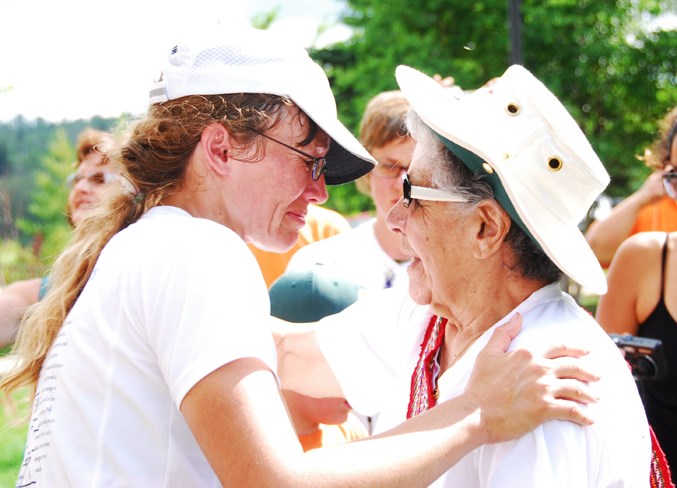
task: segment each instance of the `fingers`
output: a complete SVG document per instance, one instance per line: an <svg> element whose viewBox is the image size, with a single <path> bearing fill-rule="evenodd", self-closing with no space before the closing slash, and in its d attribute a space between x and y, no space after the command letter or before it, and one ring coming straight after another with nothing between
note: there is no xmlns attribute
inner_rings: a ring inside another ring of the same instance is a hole
<svg viewBox="0 0 677 488"><path fill-rule="evenodd" d="M576 402L566 401L562 400L549 404L546 411L545 420L563 420L570 421L583 426L593 425L594 421L594 418L589 411Z"/></svg>
<svg viewBox="0 0 677 488"><path fill-rule="evenodd" d="M587 384L574 379L557 379L550 389L552 397L557 400L564 400L576 402L582 404L596 403L599 399L593 392L591 388Z"/></svg>
<svg viewBox="0 0 677 488"><path fill-rule="evenodd" d="M484 349L484 351L491 352L505 352L513 339L514 339L521 329L522 321L522 317L518 312L506 323L496 328Z"/></svg>
<svg viewBox="0 0 677 488"><path fill-rule="evenodd" d="M466 396L479 406L490 442L498 442L516 438L548 420L568 420L584 426L591 424L594 420L588 407L598 400L591 386L600 377L583 361L589 352L582 348L563 345L551 347L542 355L523 349L505 352L512 340L520 332L522 319L517 313L510 321L495 330L487 345L479 355L465 392Z"/></svg>
<svg viewBox="0 0 677 488"><path fill-rule="evenodd" d="M561 357L547 360L556 378L565 379L574 379L586 383L595 382L599 380L600 376L589 366L576 357Z"/></svg>
<svg viewBox="0 0 677 488"><path fill-rule="evenodd" d="M551 346L544 352L543 356L548 359L551 359L568 356L578 358L582 357L588 354L590 352L588 350L581 348L573 347L562 344L555 346Z"/></svg>
<svg viewBox="0 0 677 488"><path fill-rule="evenodd" d="M451 87L455 85L455 80L452 76L447 76L443 78L440 74L433 74L433 79L439 83L442 87L447 88Z"/></svg>
<svg viewBox="0 0 677 488"><path fill-rule="evenodd" d="M581 360L589 354L589 351L585 349L563 345L553 346L546 350L543 355L549 365L553 370L554 375L559 378L571 378L586 382L592 382L597 381L601 378L591 367Z"/></svg>

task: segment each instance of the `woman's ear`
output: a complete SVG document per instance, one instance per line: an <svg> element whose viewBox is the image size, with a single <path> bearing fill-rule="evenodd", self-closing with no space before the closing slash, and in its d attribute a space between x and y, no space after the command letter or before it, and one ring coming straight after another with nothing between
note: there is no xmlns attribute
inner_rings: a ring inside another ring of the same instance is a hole
<svg viewBox="0 0 677 488"><path fill-rule="evenodd" d="M494 254L498 251L505 240L510 228L512 222L510 216L499 206L497 202L490 200L486 200L479 203L475 210L475 217L477 221L477 231L476 238L475 257L480 258L485 258Z"/></svg>
<svg viewBox="0 0 677 488"><path fill-rule="evenodd" d="M225 174L230 156L231 144L231 140L230 135L224 126L219 123L213 123L206 127L203 131L199 145L204 156L206 166L211 170L221 175Z"/></svg>

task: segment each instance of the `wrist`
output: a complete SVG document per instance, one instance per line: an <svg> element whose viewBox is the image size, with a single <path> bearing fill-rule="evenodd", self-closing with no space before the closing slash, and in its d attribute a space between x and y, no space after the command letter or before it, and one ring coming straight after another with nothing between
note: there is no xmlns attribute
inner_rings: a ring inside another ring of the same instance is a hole
<svg viewBox="0 0 677 488"><path fill-rule="evenodd" d="M633 205L635 212L639 212L643 207L650 204L659 198L659 197L652 192L646 189L642 189L627 199L631 203L635 205Z"/></svg>
<svg viewBox="0 0 677 488"><path fill-rule="evenodd" d="M490 426L486 415L483 415L483 411L481 403L478 399L466 392L459 397L464 414L464 421L468 434L475 448L492 442L492 438Z"/></svg>

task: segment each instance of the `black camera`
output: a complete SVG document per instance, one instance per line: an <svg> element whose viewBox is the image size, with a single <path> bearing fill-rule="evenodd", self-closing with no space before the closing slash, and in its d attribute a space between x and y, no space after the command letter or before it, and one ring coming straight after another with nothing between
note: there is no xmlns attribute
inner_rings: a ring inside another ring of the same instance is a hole
<svg viewBox="0 0 677 488"><path fill-rule="evenodd" d="M637 380L649 380L658 381L664 378L667 373L667 364L663 347L661 340L649 338L633 336L629 334L609 334L613 341L622 352L631 369L633 377Z"/></svg>

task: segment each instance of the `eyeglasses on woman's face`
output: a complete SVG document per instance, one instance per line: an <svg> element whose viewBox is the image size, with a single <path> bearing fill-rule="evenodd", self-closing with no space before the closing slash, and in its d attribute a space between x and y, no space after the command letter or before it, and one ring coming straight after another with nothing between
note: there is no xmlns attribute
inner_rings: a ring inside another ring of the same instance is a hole
<svg viewBox="0 0 677 488"><path fill-rule="evenodd" d="M372 169L370 174L374 176L379 178L390 179L394 179L402 176L407 171L407 167L396 164L389 165L380 163Z"/></svg>
<svg viewBox="0 0 677 488"><path fill-rule="evenodd" d="M467 199L458 194L439 189L412 185L411 184L407 173L405 173L403 177L403 205L407 209L413 200L441 201L444 202L459 202L457 203L467 202Z"/></svg>
<svg viewBox="0 0 677 488"><path fill-rule="evenodd" d="M673 199L677 199L677 172L673 171L670 171L663 174L662 179L663 185L668 196Z"/></svg>
<svg viewBox="0 0 677 488"><path fill-rule="evenodd" d="M110 183L116 181L119 177L115 174L103 171L98 171L85 174L73 173L68 176L66 182L68 187L71 188L75 187L81 180L86 179L91 185L98 186Z"/></svg>
<svg viewBox="0 0 677 488"><path fill-rule="evenodd" d="M300 150L294 147L276 139L262 132L254 131L258 134L276 143L289 149L306 158L304 161L307 166L307 170L310 171L313 181L318 181L326 169L327 162L325 157L316 157Z"/></svg>

